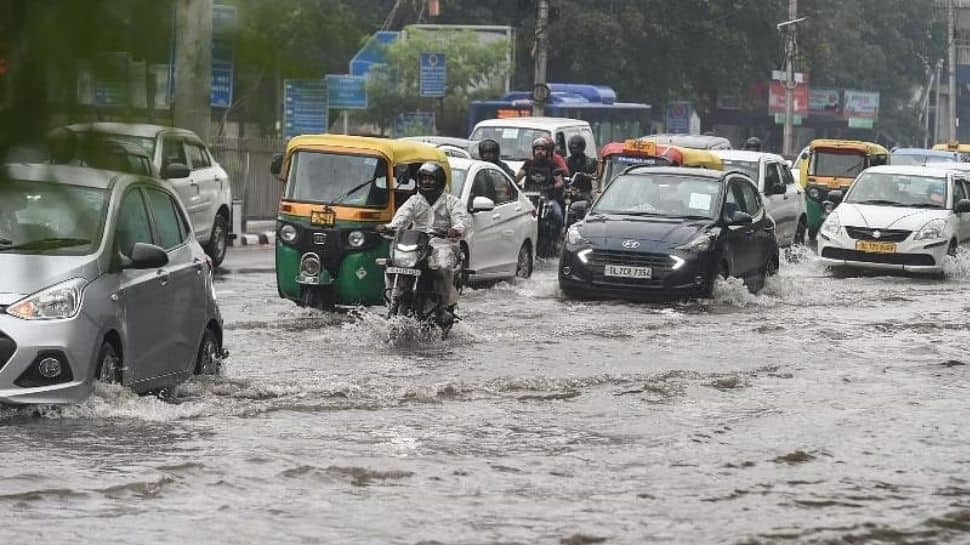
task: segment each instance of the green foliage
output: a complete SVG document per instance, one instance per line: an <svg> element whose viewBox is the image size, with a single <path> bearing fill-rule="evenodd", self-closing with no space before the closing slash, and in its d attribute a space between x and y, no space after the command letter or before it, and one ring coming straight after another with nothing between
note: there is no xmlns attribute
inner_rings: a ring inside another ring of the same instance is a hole
<svg viewBox="0 0 970 545"><path fill-rule="evenodd" d="M389 127L395 117L401 113L421 110L438 112L438 130L446 134L459 134L463 132L470 101L495 97L502 92L501 85L507 72L507 50L502 47L480 43L475 34L469 31L453 32L428 32L412 29L407 31L407 39L398 40L387 48L388 64L373 71L367 87L371 109L364 116L382 128ZM442 111L437 99L421 98L419 94L419 75L420 57L422 53L443 53L447 61L447 87Z"/></svg>

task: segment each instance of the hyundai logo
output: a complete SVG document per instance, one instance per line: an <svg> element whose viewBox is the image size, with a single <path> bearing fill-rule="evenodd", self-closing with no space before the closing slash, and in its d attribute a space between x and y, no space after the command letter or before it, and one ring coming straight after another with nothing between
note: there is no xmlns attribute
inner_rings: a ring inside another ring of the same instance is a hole
<svg viewBox="0 0 970 545"><path fill-rule="evenodd" d="M625 240L622 242L622 246L627 249L635 249L640 247L640 242L636 240Z"/></svg>
<svg viewBox="0 0 970 545"><path fill-rule="evenodd" d="M881 233L879 230L875 230L873 233L873 237L876 239L880 239L881 237Z"/></svg>

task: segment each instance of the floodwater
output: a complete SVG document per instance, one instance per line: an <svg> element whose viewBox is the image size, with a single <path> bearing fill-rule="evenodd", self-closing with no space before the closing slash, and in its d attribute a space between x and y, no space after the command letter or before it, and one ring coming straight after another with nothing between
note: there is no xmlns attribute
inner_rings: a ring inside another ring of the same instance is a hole
<svg viewBox="0 0 970 545"><path fill-rule="evenodd" d="M232 254L219 286L231 356L223 377L190 381L170 400L136 396L117 388L105 388L79 407L0 410L0 537L4 543L210 543L489 544L794 543L896 544L970 543L970 353L970 256L956 259L946 280L880 276L833 278L806 252L754 297L735 281L721 284L713 301L660 305L563 301L549 267L528 281L464 293L461 322L447 341L425 338L406 324L389 324L375 311L335 317L298 308L277 298L269 251L241 249Z"/></svg>

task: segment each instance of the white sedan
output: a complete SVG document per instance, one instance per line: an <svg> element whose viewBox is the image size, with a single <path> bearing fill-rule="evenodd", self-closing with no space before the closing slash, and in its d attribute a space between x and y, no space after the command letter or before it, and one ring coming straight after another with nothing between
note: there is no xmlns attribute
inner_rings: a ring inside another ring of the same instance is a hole
<svg viewBox="0 0 970 545"><path fill-rule="evenodd" d="M488 162L450 157L452 180L451 192L465 203L473 219L472 228L461 243L470 281L481 281L531 276L534 264L534 250L537 237L537 219L533 205L516 187L512 180L496 166Z"/></svg>
<svg viewBox="0 0 970 545"><path fill-rule="evenodd" d="M858 176L838 206L829 215L820 229L818 243L822 263L835 268L845 267L920 272L942 274L945 257L956 254L959 245L970 238L970 179L965 173L946 169L900 166L881 166L868 169ZM829 198L839 199L839 192L833 192Z"/></svg>

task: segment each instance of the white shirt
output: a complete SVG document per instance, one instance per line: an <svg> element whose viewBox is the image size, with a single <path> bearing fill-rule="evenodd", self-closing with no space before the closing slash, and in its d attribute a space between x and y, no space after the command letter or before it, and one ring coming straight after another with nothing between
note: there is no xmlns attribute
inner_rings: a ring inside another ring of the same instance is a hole
<svg viewBox="0 0 970 545"><path fill-rule="evenodd" d="M459 198L445 191L432 206L420 193L410 197L396 213L389 226L396 230L406 228L413 224L413 229L425 232L455 230L463 235L469 230L471 223L471 217Z"/></svg>

